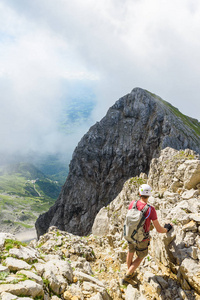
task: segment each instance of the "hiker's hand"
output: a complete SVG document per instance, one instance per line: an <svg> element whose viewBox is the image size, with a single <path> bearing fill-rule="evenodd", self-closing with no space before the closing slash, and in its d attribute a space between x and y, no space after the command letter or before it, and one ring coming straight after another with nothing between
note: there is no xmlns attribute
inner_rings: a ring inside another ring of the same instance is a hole
<svg viewBox="0 0 200 300"><path fill-rule="evenodd" d="M164 228L168 229L167 230L168 233L172 228L173 226L169 223L167 224L166 225L165 223Z"/></svg>

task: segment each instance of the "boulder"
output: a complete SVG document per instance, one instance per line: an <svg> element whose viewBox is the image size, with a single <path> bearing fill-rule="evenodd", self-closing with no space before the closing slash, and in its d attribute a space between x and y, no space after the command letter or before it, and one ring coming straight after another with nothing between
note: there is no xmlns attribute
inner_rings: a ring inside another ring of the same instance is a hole
<svg viewBox="0 0 200 300"><path fill-rule="evenodd" d="M8 267L10 271L17 271L25 269L25 270L29 270L33 267L24 261L19 259L18 259L10 257L7 257L5 261L6 266Z"/></svg>
<svg viewBox="0 0 200 300"><path fill-rule="evenodd" d="M22 297L17 297L17 296L7 292L3 292L1 295L1 299L4 300L18 300L22 298ZM23 300L31 300L34 298L28 297L24 297L23 296Z"/></svg>
<svg viewBox="0 0 200 300"><path fill-rule="evenodd" d="M12 256L14 256L20 259L22 259L28 262L33 262L33 261L38 259L38 254L37 250L30 247L25 247L21 246L20 248L13 248L9 250L9 254Z"/></svg>
<svg viewBox="0 0 200 300"><path fill-rule="evenodd" d="M125 294L125 300L138 300L140 295L140 294L136 288L134 288L130 283L127 287Z"/></svg>
<svg viewBox="0 0 200 300"><path fill-rule="evenodd" d="M29 296L33 298L37 297L44 296L43 286L31 280L26 280L15 284L1 284L0 287L0 294L4 292L6 292L19 296Z"/></svg>
<svg viewBox="0 0 200 300"><path fill-rule="evenodd" d="M190 285L192 287L200 294L200 275L199 262L188 258L185 258L182 263L180 267L180 272L183 278L187 280L187 281Z"/></svg>
<svg viewBox="0 0 200 300"><path fill-rule="evenodd" d="M197 186L200 182L200 161L194 160L189 160L185 162L184 182L184 188L190 190L188 189L196 188Z"/></svg>
<svg viewBox="0 0 200 300"><path fill-rule="evenodd" d="M102 236L106 236L109 232L109 221L107 209L104 207L99 211L98 215L99 216L95 218L92 228L92 233L93 235Z"/></svg>
<svg viewBox="0 0 200 300"><path fill-rule="evenodd" d="M16 273L17 274L22 274L29 278L30 279L34 280L35 282L41 285L43 285L43 281L41 277L34 273L35 272L25 270L21 270Z"/></svg>
<svg viewBox="0 0 200 300"><path fill-rule="evenodd" d="M51 260L44 265L44 272L42 275L46 281L47 279L48 281L50 286L54 293L58 294L62 294L65 290L68 285L68 282L71 283L73 279L73 274L72 269L70 265L67 261L57 260Z"/></svg>
<svg viewBox="0 0 200 300"><path fill-rule="evenodd" d="M85 273L78 271L74 271L74 276L76 276L79 280L88 281L97 285L103 288L105 288L104 284L99 280L94 277L91 276Z"/></svg>

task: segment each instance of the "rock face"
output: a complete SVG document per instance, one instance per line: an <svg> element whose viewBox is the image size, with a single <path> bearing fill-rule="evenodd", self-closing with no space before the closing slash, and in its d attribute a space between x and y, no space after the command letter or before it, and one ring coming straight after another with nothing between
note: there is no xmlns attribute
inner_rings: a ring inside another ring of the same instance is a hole
<svg viewBox="0 0 200 300"><path fill-rule="evenodd" d="M138 175L142 172L148 173L151 160L159 155L160 151L166 147L171 147L178 150L189 148L194 150L200 153L200 145L199 141L200 133L200 125L197 120L184 116L175 108L157 96L139 88L135 88L131 93L118 100L108 111L107 115L99 122L89 129L87 134L82 138L74 152L69 170L69 174L57 201L47 212L39 217L36 222L36 228L38 236L42 235L47 231L49 227L54 225L63 230L80 235L88 234L91 230L94 219L99 210L104 206L108 205L120 192L125 181L131 177Z"/></svg>

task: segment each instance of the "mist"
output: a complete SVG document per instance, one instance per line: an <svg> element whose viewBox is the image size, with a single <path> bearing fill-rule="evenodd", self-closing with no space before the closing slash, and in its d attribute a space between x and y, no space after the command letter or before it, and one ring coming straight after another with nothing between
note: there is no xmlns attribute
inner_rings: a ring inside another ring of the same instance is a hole
<svg viewBox="0 0 200 300"><path fill-rule="evenodd" d="M181 112L199 120L200 103L199 99L200 57L200 43L199 39L200 23L200 4L195 1L186 1L176 0L172 2L155 0L154 2L146 0L125 1L119 0L88 0L84 1L78 0L71 1L61 0L26 1L2 0L0 4L0 89L1 93L0 102L1 107L0 130L1 145L0 150L1 158L5 153L11 157L15 154L24 155L31 153L52 154L57 153L71 157L73 151L81 138L93 124L105 115L109 107L113 105L119 98L128 93L135 87L140 87L151 91L178 108ZM79 124L70 124L66 112L73 101L93 102L94 106L85 120ZM72 132L67 132L61 124L63 122L70 128Z"/></svg>

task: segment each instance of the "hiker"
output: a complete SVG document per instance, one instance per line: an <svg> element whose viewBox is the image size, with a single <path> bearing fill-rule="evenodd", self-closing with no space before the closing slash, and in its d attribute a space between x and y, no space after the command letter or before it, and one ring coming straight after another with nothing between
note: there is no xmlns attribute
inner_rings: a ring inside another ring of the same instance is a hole
<svg viewBox="0 0 200 300"><path fill-rule="evenodd" d="M140 242L136 241L135 243L128 242L127 265L128 269L126 274L122 281L124 283L133 283L133 279L136 275L135 271L139 266L144 258L148 253L148 247L150 243L150 236L149 234L151 222L152 221L154 226L159 233L167 233L172 228L172 224L165 224L163 228L158 221L156 211L154 207L147 204L149 196L151 196L151 188L148 184L144 184L139 187L139 191L140 199L135 203L139 211L146 210L144 214L145 218L143 222L143 235L144 239ZM132 201L129 206L129 210L132 209L135 201ZM137 256L133 262L133 256L135 252ZM148 205L148 210L146 206L146 205Z"/></svg>

